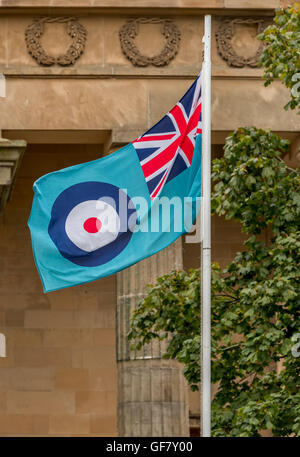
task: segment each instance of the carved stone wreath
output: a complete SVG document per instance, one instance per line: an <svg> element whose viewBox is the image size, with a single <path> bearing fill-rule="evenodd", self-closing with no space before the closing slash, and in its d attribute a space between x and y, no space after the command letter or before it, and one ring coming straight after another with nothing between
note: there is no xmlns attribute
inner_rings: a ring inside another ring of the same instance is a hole
<svg viewBox="0 0 300 457"><path fill-rule="evenodd" d="M25 37L28 53L37 61L39 65L46 66L51 66L55 64L62 66L69 66L74 64L75 62L82 54L84 52L87 32L83 25L79 23L77 19L73 17L41 17L35 19L33 23L28 26L25 31ZM72 39L72 42L65 54L55 57L47 54L40 42L40 39L44 32L44 23L53 23L55 22L62 23L66 23L66 30L68 34Z"/></svg>
<svg viewBox="0 0 300 457"><path fill-rule="evenodd" d="M222 21L218 29L215 34L218 52L221 57L227 62L229 66L242 68L243 67L248 66L253 68L257 67L258 61L264 45L263 42L261 42L254 56L248 57L244 57L237 54L234 50L231 41L235 34L235 25L240 24L250 25L255 24L257 25L257 34L262 33L266 26L265 20L261 18L236 18L234 19L226 19Z"/></svg>
<svg viewBox="0 0 300 457"><path fill-rule="evenodd" d="M145 67L151 65L158 66L166 66L176 55L178 53L181 36L180 30L172 20L156 18L135 18L127 21L120 29L119 34L121 48L124 54L131 62L134 66ZM157 24L161 24L161 32L166 41L164 48L160 53L152 57L142 55L135 44L135 39L139 32L139 24L149 24L147 23Z"/></svg>

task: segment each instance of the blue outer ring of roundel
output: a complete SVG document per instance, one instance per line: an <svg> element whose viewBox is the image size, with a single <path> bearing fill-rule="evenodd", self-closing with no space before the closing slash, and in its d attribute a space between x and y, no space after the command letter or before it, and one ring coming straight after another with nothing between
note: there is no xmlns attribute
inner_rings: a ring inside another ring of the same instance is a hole
<svg viewBox="0 0 300 457"><path fill-rule="evenodd" d="M136 210L129 196L121 189L111 184L100 182L89 181L73 185L66 189L58 196L53 205L51 213L51 219L49 224L48 231L50 237L63 257L80 266L90 267L102 265L110 261L123 251L131 239L132 233L128 226L129 219L130 217L131 227L135 225L137 218ZM103 199L105 202L105 196L115 201L115 208L120 218L121 224L120 231L116 239L107 245L88 253L77 247L68 237L65 230L65 225L67 217L71 210L77 205L85 201ZM126 210L124 216L123 211L124 205ZM120 206L120 196L123 201Z"/></svg>

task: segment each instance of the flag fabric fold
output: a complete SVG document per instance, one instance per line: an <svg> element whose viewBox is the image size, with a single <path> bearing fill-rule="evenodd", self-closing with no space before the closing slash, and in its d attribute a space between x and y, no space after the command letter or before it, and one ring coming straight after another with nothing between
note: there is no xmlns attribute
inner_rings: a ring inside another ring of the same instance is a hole
<svg viewBox="0 0 300 457"><path fill-rule="evenodd" d="M35 262L40 275L45 293L51 291L89 282L115 273L132 265L160 251L176 240L181 235L189 231L198 212L201 182L201 80L200 75L182 98L168 114L142 136L112 154L94 161L66 168L43 176L34 183L34 198L30 217L28 223L30 229Z"/></svg>

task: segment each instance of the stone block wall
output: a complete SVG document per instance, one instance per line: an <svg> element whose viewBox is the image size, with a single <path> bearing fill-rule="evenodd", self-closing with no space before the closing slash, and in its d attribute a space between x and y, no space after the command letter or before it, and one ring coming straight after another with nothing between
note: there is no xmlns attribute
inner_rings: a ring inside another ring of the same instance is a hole
<svg viewBox="0 0 300 457"><path fill-rule="evenodd" d="M115 277L109 277L90 284L50 293L44 294L33 260L29 231L27 225L33 195L32 186L34 180L47 172L69 165L95 159L99 156L99 147L68 145L35 145L27 148L11 200L1 217L0 224L1 272L0 283L0 332L6 336L7 358L0 358L0 436L41 435L82 435L113 436L117 434L116 413L117 383L115 348Z"/></svg>

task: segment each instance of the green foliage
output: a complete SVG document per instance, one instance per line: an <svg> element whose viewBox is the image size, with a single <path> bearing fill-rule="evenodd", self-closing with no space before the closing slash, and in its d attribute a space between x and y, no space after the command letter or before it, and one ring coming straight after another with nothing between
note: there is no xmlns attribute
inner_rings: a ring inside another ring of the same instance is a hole
<svg viewBox="0 0 300 457"><path fill-rule="evenodd" d="M215 187L215 193L212 203L213 211L220 215L224 215L228 219L233 218L240 221L244 232L258 234L271 223L277 231L282 229L286 223L291 221L291 212L295 210L292 198L287 198L293 191L297 199L297 183L292 175L287 174L286 166L280 157L282 153L287 153L289 143L271 132L250 128L240 128L227 138L223 158L214 160L212 179L218 181Z"/></svg>
<svg viewBox="0 0 300 457"><path fill-rule="evenodd" d="M240 221L243 231L249 235L243 252L238 253L225 270L221 271L218 265L213 265L212 286L212 381L219 386L213 401L213 435L218 436L259 436L260 430L271 429L275 436L300 435L300 358L292 356L293 336L300 330L300 283L299 278L300 228L300 180L299 171L289 170L280 157L287 149L287 142L272 133L252 128L244 128L236 131L226 139L224 158L213 160L213 177L215 187L212 197L213 213ZM184 373L191 387L196 389L200 378L199 356L200 352L199 300L200 274L196 269L189 272L174 272L159 279L156 285L149 287L145 299L141 301L133 316L130 337L136 348L156 338L168 338L168 346L165 357L179 359L184 365ZM282 370L277 373L278 362L282 363ZM269 234L266 238L266 228Z"/></svg>
<svg viewBox="0 0 300 457"><path fill-rule="evenodd" d="M285 109L294 109L300 106L300 4L297 3L285 9L277 9L274 20L274 24L267 27L263 33L258 36L259 39L263 40L266 45L262 53L260 61L260 65L264 67L264 77L266 86L270 84L274 79L279 78L285 86L291 90L290 100L285 107Z"/></svg>
<svg viewBox="0 0 300 457"><path fill-rule="evenodd" d="M217 345L215 349L212 372L213 383L219 382L219 388L213 403L214 432L215 436L258 436L261 429L271 429L275 436L300 435L299 416L300 359L292 356L293 335L300 331L300 283L299 279L300 243L300 172L289 170L281 159L280 154L286 151L287 144L274 134L253 128L236 130L226 141L224 158L213 161L213 178L216 184L212 200L214 213L240 221L243 231L251 235L245 242L245 250L237 255L220 276L220 289L224 295L214 295L213 308L213 337ZM277 373L275 363L282 361L282 372ZM267 240L263 230L268 227L270 235Z"/></svg>

